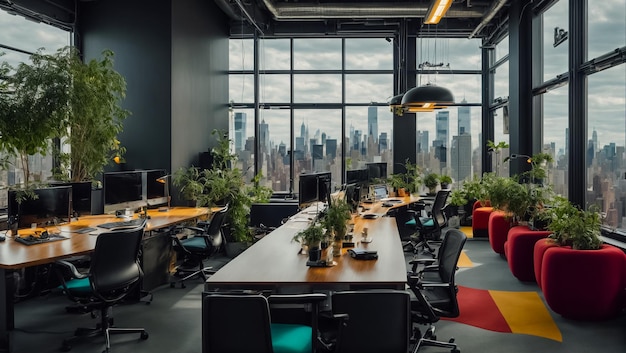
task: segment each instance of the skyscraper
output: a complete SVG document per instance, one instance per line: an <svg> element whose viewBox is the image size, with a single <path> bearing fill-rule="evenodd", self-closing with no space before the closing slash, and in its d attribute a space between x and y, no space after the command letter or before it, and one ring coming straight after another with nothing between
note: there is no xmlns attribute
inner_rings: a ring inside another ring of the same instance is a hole
<svg viewBox="0 0 626 353"><path fill-rule="evenodd" d="M237 153L245 149L246 133L246 123L247 117L246 113L240 112L235 112L234 117L234 144L235 152Z"/></svg>
<svg viewBox="0 0 626 353"><path fill-rule="evenodd" d="M458 109L458 135L462 135L462 133L471 134L471 127L470 106L459 106ZM465 97L460 103L467 103Z"/></svg>
<svg viewBox="0 0 626 353"><path fill-rule="evenodd" d="M447 147L449 144L449 111L443 111L437 112L436 119L436 134L435 139L441 141L442 145Z"/></svg>
<svg viewBox="0 0 626 353"><path fill-rule="evenodd" d="M451 166L452 174L451 176L455 182L459 182L463 180L468 179L471 175L472 161L471 135L465 133L458 136L453 136L451 146L450 157L451 155Z"/></svg>
<svg viewBox="0 0 626 353"><path fill-rule="evenodd" d="M417 152L420 153L428 153L429 149L429 131L422 131L418 130L416 135L417 139Z"/></svg>
<svg viewBox="0 0 626 353"><path fill-rule="evenodd" d="M260 152L263 153L268 153L269 155L270 147L269 127L268 124L264 121L266 120L262 120L262 121L259 125L259 130Z"/></svg>
<svg viewBox="0 0 626 353"><path fill-rule="evenodd" d="M378 124L377 107L375 106L369 106L368 109L368 129L367 136L372 136L372 137L376 143L378 136Z"/></svg>

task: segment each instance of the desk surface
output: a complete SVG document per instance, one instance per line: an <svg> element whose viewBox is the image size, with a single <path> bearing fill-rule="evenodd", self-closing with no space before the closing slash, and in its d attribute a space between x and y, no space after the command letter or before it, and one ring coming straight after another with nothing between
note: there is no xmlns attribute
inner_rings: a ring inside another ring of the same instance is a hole
<svg viewBox="0 0 626 353"><path fill-rule="evenodd" d="M333 257L337 265L330 267L308 267L306 263L308 259L307 255L299 254L300 244L291 240L296 233L310 224L312 216L305 211L294 216L286 223L263 238L227 264L208 279L205 286L207 290L220 289L233 289L262 288L273 289L281 287L306 285L317 288L338 288L359 286L375 288L404 288L406 281L406 264L394 217L380 217L369 220L356 218L354 231L356 247L378 251L378 260L356 260L347 255L347 248L343 248L339 257ZM372 239L372 243L360 243L361 233L364 227L368 227L368 234ZM372 211L377 213L379 205L371 204Z"/></svg>
<svg viewBox="0 0 626 353"><path fill-rule="evenodd" d="M12 237L8 237L4 242L0 242L0 268L9 269L14 269L49 263L64 257L79 255L91 252L95 247L97 235L108 230L96 227L100 224L125 220L111 215L92 215L82 217L66 225L61 225L57 227L48 227L53 232L59 232L68 239L32 245L26 245L16 242ZM149 218L145 230L150 231L169 226L178 223L208 216L210 212L210 208L196 208L176 207L164 212L153 210L148 211ZM85 227L92 227L97 229L89 234L80 234L75 231Z"/></svg>

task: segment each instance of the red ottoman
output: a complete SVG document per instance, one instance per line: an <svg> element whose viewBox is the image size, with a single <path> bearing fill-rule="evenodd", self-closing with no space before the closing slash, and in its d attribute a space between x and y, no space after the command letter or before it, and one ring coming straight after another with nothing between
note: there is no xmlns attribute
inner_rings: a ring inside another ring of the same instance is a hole
<svg viewBox="0 0 626 353"><path fill-rule="evenodd" d="M612 246L604 244L599 250L574 250L568 246L557 246L546 249L541 264L541 286L545 300L552 310L566 318L580 320L603 320L617 316L622 308L620 300L623 293L624 263L626 256L622 250Z"/></svg>
<svg viewBox="0 0 626 353"><path fill-rule="evenodd" d="M535 281L534 262L533 264L535 243L544 238L548 237L552 233L549 231L535 231L530 229L526 226L515 226L510 229L508 233L508 238L504 246L505 253L510 270L515 277L521 281Z"/></svg>
<svg viewBox="0 0 626 353"><path fill-rule="evenodd" d="M492 211L493 211L493 207L488 206L482 207L479 201L475 202L473 211L472 216L472 230L474 238L479 237L488 237L488 227L489 217Z"/></svg>
<svg viewBox="0 0 626 353"><path fill-rule="evenodd" d="M496 253L501 254L505 253L504 245L507 240L507 235L511 226L511 222L512 220L510 215L503 211L498 210L494 210L490 214L488 222L488 235L490 244L492 248Z"/></svg>
<svg viewBox="0 0 626 353"><path fill-rule="evenodd" d="M533 256L534 272L534 276L538 285L541 290L541 266L545 252L549 248L559 246L551 239L544 239L536 242L534 246Z"/></svg>

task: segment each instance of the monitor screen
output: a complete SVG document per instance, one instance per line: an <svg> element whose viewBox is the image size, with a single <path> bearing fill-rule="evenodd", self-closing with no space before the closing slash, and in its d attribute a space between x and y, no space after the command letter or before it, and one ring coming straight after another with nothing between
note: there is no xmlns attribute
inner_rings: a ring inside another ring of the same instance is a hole
<svg viewBox="0 0 626 353"><path fill-rule="evenodd" d="M345 190L345 199L347 203L351 206L351 210L353 213L356 212L360 202L361 202L361 188L362 188L361 184L356 183L354 184L347 184Z"/></svg>
<svg viewBox="0 0 626 353"><path fill-rule="evenodd" d="M350 170L346 171L346 184L365 183L369 182L368 181L368 170L366 169L358 169L354 170Z"/></svg>
<svg viewBox="0 0 626 353"><path fill-rule="evenodd" d="M331 200L330 201L331 189L331 172L320 172L322 173L317 173L318 177L318 201L325 202L330 204Z"/></svg>
<svg viewBox="0 0 626 353"><path fill-rule="evenodd" d="M92 183L88 181L83 182L52 182L51 186L72 186L72 213L75 217L88 215L92 214L91 204Z"/></svg>
<svg viewBox="0 0 626 353"><path fill-rule="evenodd" d="M68 223L71 218L71 210L72 186L60 186L58 187L49 187L33 190L37 197L34 199L26 198L19 204L16 199L17 193L14 189L9 191L9 207L8 212L9 220L12 224L17 223L17 228L29 228L33 226L38 227Z"/></svg>
<svg viewBox="0 0 626 353"><path fill-rule="evenodd" d="M144 198L143 185L144 175L143 171L127 171L125 172L114 172L104 173L103 178L104 200L104 213L111 213L121 209L136 208L146 206L146 202Z"/></svg>
<svg viewBox="0 0 626 353"><path fill-rule="evenodd" d="M385 179L387 178L387 163L385 162L381 162L377 163L368 163L367 166L368 176L368 180L370 183L375 182L378 180Z"/></svg>
<svg viewBox="0 0 626 353"><path fill-rule="evenodd" d="M317 174L301 174L299 177L298 204L302 207L318 200L318 179Z"/></svg>
<svg viewBox="0 0 626 353"><path fill-rule="evenodd" d="M165 176L168 175L165 169L158 169L156 170L149 170L145 171L146 175L146 192L147 204L150 206L154 206L166 204L168 203L169 190L169 186L170 178Z"/></svg>

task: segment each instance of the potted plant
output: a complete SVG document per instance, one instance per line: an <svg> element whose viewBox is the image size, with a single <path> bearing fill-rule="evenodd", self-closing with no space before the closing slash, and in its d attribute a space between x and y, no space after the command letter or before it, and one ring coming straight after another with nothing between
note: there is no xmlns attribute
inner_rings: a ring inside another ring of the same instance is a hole
<svg viewBox="0 0 626 353"><path fill-rule="evenodd" d="M406 193L411 194L417 193L422 182L422 175L421 168L415 164L412 163L407 159L403 165L405 169L404 173L391 174L388 178L387 183L394 188L398 192L398 196L406 196Z"/></svg>
<svg viewBox="0 0 626 353"><path fill-rule="evenodd" d="M321 224L315 223L304 229L295 234L291 241L299 241L304 249L305 245L308 250L309 262L318 262L321 258L321 254L322 250L320 245L325 236L325 231Z"/></svg>
<svg viewBox="0 0 626 353"><path fill-rule="evenodd" d="M623 282L613 278L621 278L624 259L624 252L620 249L603 243L599 237L601 229L602 219L597 209L593 206L586 210L582 209L561 197L557 197L551 207L547 207L546 211L550 216L549 230L553 232L549 240L535 242L533 262L536 277L545 299L552 310L566 318L588 320L602 320L617 316L621 312L623 301ZM586 279L581 287L581 278Z"/></svg>
<svg viewBox="0 0 626 353"><path fill-rule="evenodd" d="M440 184L442 189L448 189L452 183L452 178L448 175L447 175L444 174L439 176L439 182Z"/></svg>
<svg viewBox="0 0 626 353"><path fill-rule="evenodd" d="M428 188L428 195L435 195L436 193L436 189L439 184L439 176L435 173L430 173L426 174L423 181L424 185Z"/></svg>
<svg viewBox="0 0 626 353"><path fill-rule="evenodd" d="M257 175L253 178L251 187L246 185L242 171L238 168L232 168L237 158L235 154L230 153L228 135L223 131L214 130L212 134L217 136L217 146L211 150L214 157L213 168L201 170L194 167L182 168L174 172L173 183L185 199L194 201L196 207L221 205L229 204L229 213L225 225L227 243L226 248L227 254L236 255L251 244L254 239L253 233L248 226L250 209L250 205L254 202L267 202L272 193L271 189L260 185L261 175Z"/></svg>
<svg viewBox="0 0 626 353"><path fill-rule="evenodd" d="M121 101L125 98L126 84L124 77L113 69L114 52L107 50L103 51L101 60L93 59L84 64L76 48L67 47L57 53L56 57L60 60L65 60L71 80L69 88L68 111L69 134L67 136L67 142L71 147L71 151L67 154L61 154L61 161L65 162L63 170L69 169L69 179L74 182L95 180L96 176L103 171L104 167L116 158L121 162L125 149L117 138L118 134L122 132L124 121L131 113L121 107ZM66 164L69 158L69 166Z"/></svg>
<svg viewBox="0 0 626 353"><path fill-rule="evenodd" d="M342 243L345 239L347 228L347 223L351 218L351 207L343 198L332 199L327 208L324 216L322 222L326 229L334 235L333 244L333 255L339 257Z"/></svg>

